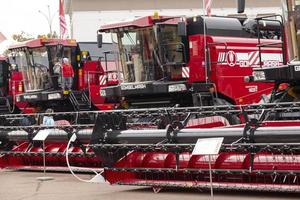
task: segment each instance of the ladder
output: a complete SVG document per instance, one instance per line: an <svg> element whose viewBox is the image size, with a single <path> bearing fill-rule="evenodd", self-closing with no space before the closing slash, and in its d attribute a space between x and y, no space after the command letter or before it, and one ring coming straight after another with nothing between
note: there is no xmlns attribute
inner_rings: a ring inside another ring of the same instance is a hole
<svg viewBox="0 0 300 200"><path fill-rule="evenodd" d="M91 106L91 104L88 95L87 96L86 91L82 90L83 91L71 91L68 97L70 101L73 106L75 111L86 111L90 110Z"/></svg>

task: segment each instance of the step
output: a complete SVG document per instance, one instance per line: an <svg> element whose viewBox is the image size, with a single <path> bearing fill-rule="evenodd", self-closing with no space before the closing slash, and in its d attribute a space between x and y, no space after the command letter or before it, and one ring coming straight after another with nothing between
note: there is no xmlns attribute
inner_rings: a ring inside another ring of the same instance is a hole
<svg viewBox="0 0 300 200"><path fill-rule="evenodd" d="M9 109L8 106L0 106L0 110L5 109L9 110L7 109Z"/></svg>

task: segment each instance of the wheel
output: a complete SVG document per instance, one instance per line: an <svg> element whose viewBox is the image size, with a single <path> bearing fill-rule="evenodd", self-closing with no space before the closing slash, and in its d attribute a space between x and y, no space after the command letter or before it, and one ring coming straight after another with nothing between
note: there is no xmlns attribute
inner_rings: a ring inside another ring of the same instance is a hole
<svg viewBox="0 0 300 200"><path fill-rule="evenodd" d="M240 124L241 122L240 118L236 115L229 114L225 114L221 116L225 117L228 121L230 125L233 125ZM225 105L233 105L224 99L218 98L214 98L214 105L218 106Z"/></svg>

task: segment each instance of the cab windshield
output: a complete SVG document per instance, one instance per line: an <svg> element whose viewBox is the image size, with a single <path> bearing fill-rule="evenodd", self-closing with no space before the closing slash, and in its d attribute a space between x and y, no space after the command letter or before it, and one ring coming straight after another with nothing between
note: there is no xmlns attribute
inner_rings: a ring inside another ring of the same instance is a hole
<svg viewBox="0 0 300 200"><path fill-rule="evenodd" d="M0 59L0 87L4 86L4 61L1 61Z"/></svg>
<svg viewBox="0 0 300 200"><path fill-rule="evenodd" d="M120 33L118 35L119 47L124 78L125 82L137 82L148 81L158 79L162 77L162 71L159 65L158 51L157 42L155 41L154 32L152 28L147 28L143 29L138 29Z"/></svg>
<svg viewBox="0 0 300 200"><path fill-rule="evenodd" d="M49 46L49 51L51 63L53 66L58 62L62 63L61 59L64 58L69 58L67 59L72 60L72 51L73 51L72 47L67 47L65 46L61 48L63 49L58 48L58 46L56 45L54 46Z"/></svg>
<svg viewBox="0 0 300 200"><path fill-rule="evenodd" d="M175 63L183 63L183 52L177 49L183 49L180 42L181 38L177 34L177 26L171 25L157 25L159 26L135 29L118 33L118 42L123 73L124 73L124 82L140 82L158 80L163 80L167 78L173 69L175 67L169 67Z"/></svg>
<svg viewBox="0 0 300 200"><path fill-rule="evenodd" d="M24 85L25 92L36 91L50 88L49 75L49 67L48 56L47 51L45 47L40 47L42 48L24 49L20 51L14 52L13 53L13 59L17 69L22 73Z"/></svg>

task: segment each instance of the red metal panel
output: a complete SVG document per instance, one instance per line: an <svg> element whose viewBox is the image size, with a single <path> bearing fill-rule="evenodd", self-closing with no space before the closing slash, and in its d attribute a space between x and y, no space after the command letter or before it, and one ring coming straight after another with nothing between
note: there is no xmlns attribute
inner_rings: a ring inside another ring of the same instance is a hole
<svg viewBox="0 0 300 200"><path fill-rule="evenodd" d="M34 39L32 40L31 40L14 45L10 46L9 49L24 48L24 47L33 48L41 47L45 45L56 45L60 44L64 46L77 46L77 44L76 40L72 39Z"/></svg>
<svg viewBox="0 0 300 200"><path fill-rule="evenodd" d="M101 32L110 31L114 29L125 28L133 27L134 28L140 28L152 26L155 24L155 18L151 16L144 16L146 17L142 17L129 21L128 21L117 23L112 24L102 25L99 30ZM170 20L162 21L159 23L172 24L177 24L180 19L179 17L175 18L170 16L159 16L159 19L168 19Z"/></svg>

